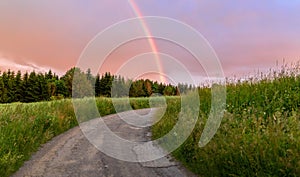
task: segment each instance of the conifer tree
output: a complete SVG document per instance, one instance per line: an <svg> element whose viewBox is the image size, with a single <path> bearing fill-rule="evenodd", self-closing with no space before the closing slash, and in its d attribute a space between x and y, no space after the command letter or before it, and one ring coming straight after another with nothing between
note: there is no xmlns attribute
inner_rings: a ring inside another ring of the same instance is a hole
<svg viewBox="0 0 300 177"><path fill-rule="evenodd" d="M54 96L63 97L67 97L68 93L68 91L64 81L62 80L55 80L56 91L56 95Z"/></svg>
<svg viewBox="0 0 300 177"><path fill-rule="evenodd" d="M39 101L39 86L36 73L34 72L36 71L32 71L29 76L27 84L28 84L27 89L26 98L25 96L26 102L34 102Z"/></svg>
<svg viewBox="0 0 300 177"><path fill-rule="evenodd" d="M21 71L18 71L16 76L15 78L15 82L14 80L15 84L15 100L13 100L17 102L21 101L22 95L22 78Z"/></svg>
<svg viewBox="0 0 300 177"><path fill-rule="evenodd" d="M111 92L113 77L109 72L106 72L104 76L103 75L100 81L100 95L102 96L111 97Z"/></svg>
<svg viewBox="0 0 300 177"><path fill-rule="evenodd" d="M7 101L7 91L4 85L3 78L4 77L0 76L0 103L6 103Z"/></svg>
<svg viewBox="0 0 300 177"><path fill-rule="evenodd" d="M29 97L30 97L29 92L29 86L28 79L29 77L27 72L23 75L22 86L21 84L22 92L21 102L28 102L30 101L26 99Z"/></svg>
<svg viewBox="0 0 300 177"><path fill-rule="evenodd" d="M100 75L98 74L96 75L95 84L95 96L99 97L101 92L101 86Z"/></svg>

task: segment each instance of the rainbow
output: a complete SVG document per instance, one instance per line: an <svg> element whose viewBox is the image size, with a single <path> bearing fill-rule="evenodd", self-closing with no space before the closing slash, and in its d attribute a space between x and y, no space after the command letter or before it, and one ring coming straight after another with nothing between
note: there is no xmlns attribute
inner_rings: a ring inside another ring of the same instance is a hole
<svg viewBox="0 0 300 177"><path fill-rule="evenodd" d="M160 59L158 49L156 44L153 38L150 30L147 24L143 18L141 11L137 5L134 1L135 0L128 0L128 1L136 16L140 19L141 25L144 31L146 36L150 36L147 39L153 53L154 53L155 59L159 72L160 77L160 81L163 83L166 83L166 80L164 76L163 77L163 73L162 62L161 64Z"/></svg>

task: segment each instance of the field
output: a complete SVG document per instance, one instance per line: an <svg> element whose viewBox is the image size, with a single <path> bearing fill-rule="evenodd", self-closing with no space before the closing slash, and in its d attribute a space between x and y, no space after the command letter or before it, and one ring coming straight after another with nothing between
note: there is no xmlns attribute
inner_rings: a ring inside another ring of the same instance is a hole
<svg viewBox="0 0 300 177"><path fill-rule="evenodd" d="M74 112L73 104L71 100L60 100L48 102L30 103L25 104L21 103L6 104L0 105L0 176L9 176L19 168L25 161L29 159L33 152L36 152L41 145L42 144L48 141L55 136L77 125L78 125ZM112 100L107 98L97 98L96 101L99 112L102 116L115 113ZM144 98L136 99L134 98L130 100L132 108L136 109L149 107L148 99ZM89 99L77 100L83 103L89 102ZM119 103L119 108L126 110L125 106L122 108L122 102Z"/></svg>
<svg viewBox="0 0 300 177"><path fill-rule="evenodd" d="M191 170L201 176L300 176L300 79L299 70L295 73L291 72L278 74L274 77L264 76L257 80L253 79L243 82L227 83L227 101L225 114L220 127L214 137L204 148L197 146L210 110L211 90L207 87L199 88L200 108L199 119L193 131L182 145L171 154ZM57 101L23 104L17 103L0 105L0 176L9 176L15 171L44 143L48 141L53 137L77 125L73 107L71 100L59 100ZM166 112L160 121L152 127L153 139L161 138L173 128L181 111L181 97L166 97L167 108ZM101 115L105 115L115 113L111 99L105 98L96 98L97 107ZM131 98L131 106L135 109L146 108L150 105L148 98ZM186 117L193 116L187 108ZM128 109L120 104L118 108L124 110ZM84 103L87 99L77 100ZM94 117L90 114L89 118Z"/></svg>
<svg viewBox="0 0 300 177"><path fill-rule="evenodd" d="M201 176L300 176L300 74L296 75L292 73L280 75L271 79L269 77L265 77L257 81L240 82L227 85L227 107L221 125L213 139L204 147L200 148L198 144L202 132L210 109L210 88L199 88L200 102L200 112L198 122L193 132L180 148L173 152L173 155L191 170ZM167 112L161 120L152 127L153 135L154 140L161 137L171 130L177 120L176 118L180 111L180 103L176 104L168 104Z"/></svg>

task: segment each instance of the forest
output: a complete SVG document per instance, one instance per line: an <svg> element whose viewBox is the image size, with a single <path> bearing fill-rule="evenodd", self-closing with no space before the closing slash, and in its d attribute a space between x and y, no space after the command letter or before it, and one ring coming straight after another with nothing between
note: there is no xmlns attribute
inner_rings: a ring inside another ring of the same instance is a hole
<svg viewBox="0 0 300 177"><path fill-rule="evenodd" d="M171 96L183 93L192 88L192 85L183 84L179 84L176 86L169 84L155 82L148 79L142 79L136 80L126 79L122 76L117 76L107 72L101 75L92 76L90 68L85 72L79 68L73 67L67 71L61 78L50 70L45 73L36 73L35 71L22 73L19 70L16 74L14 71L8 70L0 73L0 103L25 102L25 103L32 102L55 100L59 99L75 97L81 97L81 95L88 95L84 93L73 93L73 81L74 75L77 74L75 78L80 78L82 82L87 84L80 84L81 89L75 89L81 92L89 92L88 96L105 97L123 97L127 96L132 97L148 97L154 94L159 95ZM114 89L112 89L112 85L114 85Z"/></svg>

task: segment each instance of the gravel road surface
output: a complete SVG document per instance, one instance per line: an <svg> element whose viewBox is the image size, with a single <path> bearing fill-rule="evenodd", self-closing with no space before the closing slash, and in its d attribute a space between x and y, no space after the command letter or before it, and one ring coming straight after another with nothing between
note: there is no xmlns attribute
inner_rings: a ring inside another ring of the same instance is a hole
<svg viewBox="0 0 300 177"><path fill-rule="evenodd" d="M41 147L39 151L32 156L30 160L25 163L13 176L18 177L30 176L69 177L85 176L90 177L155 177L161 176L166 177L173 177L196 176L188 171L181 165L169 156L150 162L129 162L118 160L107 155L98 150L95 146L91 144L81 131L80 127L76 127L56 137ZM125 139L132 141L146 142L151 140L151 135L149 127L144 128L138 127L128 124L121 120L117 114L102 117L108 127L119 136ZM136 114L143 115L149 114L150 109L139 110L124 112L128 116L136 116ZM163 151L160 147L153 145L157 150L157 152ZM89 121L91 126L96 119ZM138 160L138 153L134 154ZM150 117L155 116L150 114Z"/></svg>

